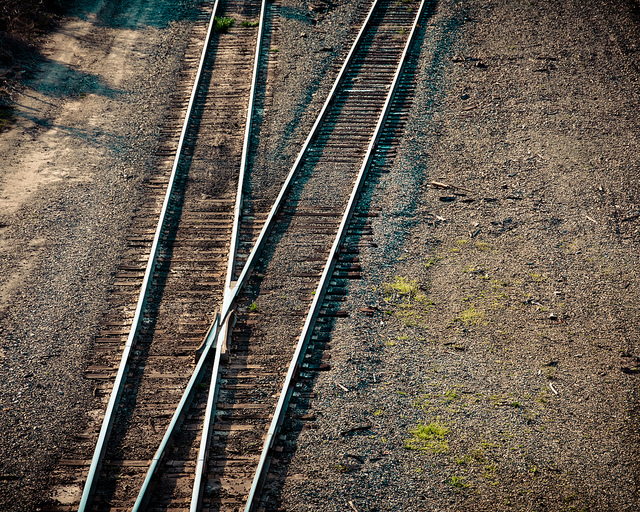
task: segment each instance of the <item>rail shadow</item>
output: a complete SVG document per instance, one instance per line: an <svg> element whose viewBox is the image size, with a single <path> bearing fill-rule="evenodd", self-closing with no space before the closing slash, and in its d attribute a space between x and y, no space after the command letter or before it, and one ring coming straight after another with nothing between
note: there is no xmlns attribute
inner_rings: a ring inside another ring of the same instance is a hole
<svg viewBox="0 0 640 512"><path fill-rule="evenodd" d="M43 57L40 60L41 72L33 74L32 78L26 81L26 85L33 90L50 97L77 96L83 97L88 94L93 94L113 98L126 91L120 89L116 89L109 86L97 75L80 71L75 69L64 63ZM40 74L44 75L43 79L38 78Z"/></svg>
<svg viewBox="0 0 640 512"><path fill-rule="evenodd" d="M265 510L283 510L286 504L283 500L283 490L299 437L303 431L318 428L313 416L301 420L301 413L312 411L313 399L312 392L319 378L319 372L315 371L309 379L299 378L308 396L299 396L296 400L296 419L288 413L280 433L286 435L286 442L278 441L270 460L269 479L264 485L260 505ZM403 74L412 77L411 83L415 87L419 71L435 78L426 88L433 96L426 102L424 97L416 98L414 88L400 89L392 102L392 110L410 110L417 101L423 101L420 105L425 111L420 114L430 119L438 90L440 78L436 72L450 55L450 48L457 32L458 23L454 19L447 25L430 62L424 69L420 69L420 61L424 54L424 45L427 35L427 22L436 13L437 1L427 5L420 21ZM361 216L374 213L376 195L380 194L380 187L387 173L395 167L397 156L388 143L377 147L365 184L360 194L356 208ZM334 328L337 321L336 317L326 316L315 323L313 334L316 340L307 352L315 363L319 363L325 350L330 347ZM400 236L414 224L417 205L415 199L409 199L400 208ZM409 128L405 123L388 119L384 126L381 138L392 137L400 141ZM355 248L371 244L367 239L368 235L354 233L349 235L345 246ZM350 279L333 279L336 287L345 289L347 294L355 288ZM324 299L323 308L331 312L337 311L343 303ZM371 435L371 430L355 430L342 432L343 436ZM364 461L354 460L349 466L349 471L358 471L365 467ZM387 245L394 246L399 253L402 243ZM366 356L375 360L375 353ZM416 176L417 181L422 177Z"/></svg>
<svg viewBox="0 0 640 512"><path fill-rule="evenodd" d="M96 25L110 28L139 30L148 27L159 29L167 28L173 23L181 21L193 21L198 15L198 11L203 10L203 0L158 1L150 0L113 0L106 2L98 0L92 5L84 8L78 7L69 10L69 15L85 20L95 20Z"/></svg>
<svg viewBox="0 0 640 512"><path fill-rule="evenodd" d="M294 208L300 205L301 200L301 194L305 185L313 178L315 164L309 165L307 155L302 162L301 167L296 177L289 190L286 201L280 208L280 214L286 208ZM318 136L316 140L311 144L317 152L313 154L319 157L324 151L323 144L338 125L338 116L332 121L328 120L329 114L340 114L345 105L340 106L339 101L349 94L343 87L343 91L338 93L328 108L327 115L322 124L325 134ZM291 216L284 217L281 215L279 221L269 236L273 241L272 246L267 246L263 249L264 259L266 262L273 257L273 252L287 231L292 220ZM348 85L353 85L350 78L345 77L342 82L343 86ZM352 69L359 70L363 64L352 64ZM375 27L370 32L373 36L379 28Z"/></svg>
<svg viewBox="0 0 640 512"><path fill-rule="evenodd" d="M298 153L297 149L292 158L284 157L291 152L291 147L302 146L296 139L300 134L301 126L308 124L307 130L312 126L314 119L305 119L314 99L326 80L328 76L332 75L331 66L335 63L337 55L343 52L346 56L346 51L329 48L317 49L313 56L319 69L319 73L307 84L300 95L295 99L297 107L290 118L283 125L282 133L274 143L275 147L269 157L271 167L290 167ZM325 11L318 12L298 7L280 5L275 15L287 20L293 20L303 23L308 26L313 26L324 16ZM251 154L249 169L253 169L256 157L256 153ZM262 132L262 126L254 132L257 141ZM324 7L330 9L335 7L331 4L323 3ZM275 180L284 179L284 176L274 176ZM251 191L247 190L247 197L250 197ZM259 105L259 108L265 108L263 103ZM268 8L273 4L269 3ZM317 3L317 7L322 5ZM357 17L358 13L353 16Z"/></svg>
<svg viewBox="0 0 640 512"><path fill-rule="evenodd" d="M48 96L57 97L76 95L95 94L112 97L125 91L110 88L98 75L79 71L72 66L46 58L41 48L42 40L40 36L57 32L65 33L69 41L76 41L79 47L105 46L105 36L103 28L123 30L166 30L176 23L196 20L208 6L201 0L181 0L177 2L144 0L106 2L102 0L90 2L75 2L71 0L23 1L11 0L0 15L0 80L14 90L22 89L21 85ZM24 111L13 100L14 94L10 94L0 90L0 131L25 116ZM82 37L77 34L76 26L80 19L90 24L88 34Z"/></svg>

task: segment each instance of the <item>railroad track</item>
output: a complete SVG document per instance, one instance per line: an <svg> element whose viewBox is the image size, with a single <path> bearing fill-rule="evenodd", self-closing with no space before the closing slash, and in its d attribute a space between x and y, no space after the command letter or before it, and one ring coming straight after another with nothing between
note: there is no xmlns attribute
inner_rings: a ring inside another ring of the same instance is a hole
<svg viewBox="0 0 640 512"><path fill-rule="evenodd" d="M110 301L111 306L101 322L101 333L95 341L93 362L86 376L96 382L95 394L108 400L106 417L101 424L102 411L96 411L96 424L77 440L76 452L61 462L58 472L60 510L131 509L152 458L195 366L194 355L222 298L238 183L245 151L244 143L257 41L262 27L257 25L264 2L221 0L204 3L176 90L157 154L158 164L146 187L143 203L128 234L128 248L119 267ZM165 505L182 500L183 489L176 485L163 486ZM185 431L194 431L203 418L193 413L184 425ZM215 25L215 18L233 18L235 24L227 30ZM74 489L90 473L80 502ZM165 479L171 478L167 468L161 469ZM197 74L198 87L192 87ZM185 122L187 106L190 111Z"/></svg>
<svg viewBox="0 0 640 512"><path fill-rule="evenodd" d="M93 510L184 509L237 510L269 507L269 464L291 399L304 401L313 395L308 383L315 372L329 368L320 358L327 319L345 314L331 305L339 304L345 292L340 280L360 278L356 244L344 243L350 235L365 243L370 232L369 217L377 214L355 208L377 148L390 157L403 121L403 113L390 110L416 28L427 3L376 0L371 9L318 118L268 215L259 215L241 200L251 131L250 121L256 82L247 85L246 76L257 76L261 27L252 26L265 7L257 2L215 2L215 15L246 22L246 30L215 34L206 46L214 50L204 56L200 84L192 95L190 120L186 121L172 169L149 183L158 190L168 188L164 197L151 193L131 239L130 259L122 264L112 301L114 308L105 318L103 335L96 341L97 351L111 352L125 343L123 359L117 372L108 356L90 368L91 376L104 383L97 390L111 395L80 503L69 504L67 509ZM83 480L87 454L80 453L64 467L76 469L74 481ZM314 420L294 406L288 416L297 423ZM175 214L154 228L151 222L159 214ZM224 161L214 179L209 162ZM142 288L135 310L130 305L136 288ZM172 148L166 146L159 155L169 157ZM230 76L219 74L227 64ZM140 253L152 254L146 263Z"/></svg>

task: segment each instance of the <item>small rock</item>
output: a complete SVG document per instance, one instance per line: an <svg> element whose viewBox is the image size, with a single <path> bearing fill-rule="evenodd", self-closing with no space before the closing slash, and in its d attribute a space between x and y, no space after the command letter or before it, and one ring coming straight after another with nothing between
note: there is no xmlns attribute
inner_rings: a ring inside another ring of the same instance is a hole
<svg viewBox="0 0 640 512"><path fill-rule="evenodd" d="M460 98L463 100L465 100L469 99L470 96L467 94L462 94Z"/></svg>
<svg viewBox="0 0 640 512"><path fill-rule="evenodd" d="M550 313L552 314L549 314L549 319L552 320L557 320L558 318L554 313Z"/></svg>

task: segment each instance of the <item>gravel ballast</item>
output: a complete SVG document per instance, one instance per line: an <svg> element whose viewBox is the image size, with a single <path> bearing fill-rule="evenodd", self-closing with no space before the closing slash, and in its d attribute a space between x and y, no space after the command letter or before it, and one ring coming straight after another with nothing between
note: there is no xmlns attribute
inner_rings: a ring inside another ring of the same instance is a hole
<svg viewBox="0 0 640 512"><path fill-rule="evenodd" d="M442 2L428 25L420 56L412 114L392 169L375 187L370 206L382 208L374 225L374 247L360 251L365 279L350 282L349 319L336 319L330 350L332 371L319 373L310 412L317 416L313 427L296 435L297 448L280 494L282 510L634 510L638 507L638 234L638 109L637 4L580 3ZM364 307L378 308L372 318L358 310Z"/></svg>
<svg viewBox="0 0 640 512"><path fill-rule="evenodd" d="M99 2L83 2L42 47L43 60L15 98L16 125L0 136L3 157L0 172L2 210L0 214L0 376L0 454L0 509L5 510L34 510L51 499L48 481L59 459L73 455L74 435L82 433L89 416L101 416L102 405L93 398L93 387L83 376L120 255L126 245L126 229L141 197L139 187L151 171L163 117L180 68L184 46L198 10L192 2L152 4L140 1L117 7Z"/></svg>

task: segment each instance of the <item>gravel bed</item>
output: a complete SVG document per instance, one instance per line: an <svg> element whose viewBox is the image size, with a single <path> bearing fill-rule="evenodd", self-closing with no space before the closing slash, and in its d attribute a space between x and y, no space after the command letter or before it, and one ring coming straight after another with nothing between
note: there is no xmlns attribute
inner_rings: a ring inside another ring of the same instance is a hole
<svg viewBox="0 0 640 512"><path fill-rule="evenodd" d="M392 170L376 185L371 205L383 207L374 227L376 247L360 252L365 279L349 283L348 319L336 319L331 345L331 371L318 374L312 406L317 428L302 431L280 495L282 510L635 510L638 506L638 324L638 177L640 173L636 147L638 91L637 10L632 4L567 3L559 6L535 3L442 2L429 24L422 48L412 115ZM379 308L372 318L357 310L366 305ZM461 188L440 188L440 183Z"/></svg>
<svg viewBox="0 0 640 512"><path fill-rule="evenodd" d="M269 211L335 81L341 65L357 34L358 22L370 8L370 2L362 0L351 2L346 1L309 3L296 0L281 0L269 5L274 17L278 18L275 31L270 34L271 70L268 92L270 96L268 105L264 105L264 99L259 91L258 108L263 107L263 116L259 113L255 121L254 153L247 182L247 203L251 203L257 211Z"/></svg>
<svg viewBox="0 0 640 512"><path fill-rule="evenodd" d="M544 3L441 1L426 27L411 118L391 173L384 175L370 195L383 214L373 223L377 248L362 250L363 281L349 283L349 318L335 320L330 371L319 374L313 405L318 429L302 431L280 499L283 510L632 510L638 509L638 249L640 204L638 200L638 5L636 1ZM0 197L5 204L0 216L0 415L2 466L0 470L0 509L33 510L48 498L47 481L58 459L72 457L74 439L89 415L102 414L83 373L132 215L141 198L138 188L153 166L153 152L197 3L149 5L140 1L99 11L97 3L88 2L42 50L48 56L19 99L18 127L1 135ZM288 0L276 3L283 21L271 40L274 51L273 104L266 105L258 136L251 194L265 208L293 161L338 71L331 66L346 49L347 26L367 2L308 3ZM379 308L373 318L357 312L362 305ZM439 190L433 181L463 188Z"/></svg>
<svg viewBox="0 0 640 512"><path fill-rule="evenodd" d="M142 200L141 185L152 170L159 132L200 2L150 4L139 1L127 5L82 2L42 47L43 61L17 98L17 127L1 135L0 144L7 157L0 171L0 195L7 206L0 214L0 339L1 388L0 403L1 452L5 454L0 474L0 507L4 510L30 510L61 496L48 487L50 475L60 458L74 458L74 436L82 433L89 417L101 417L103 405L94 398L92 385L84 377L84 369L91 360L90 352L126 240L126 229ZM271 42L275 64L274 103L259 123L254 183L263 209L267 210L329 91L337 70L329 69L350 44L343 39L363 2L316 3L287 2L270 4L284 20ZM301 66L300 56L316 55Z"/></svg>

